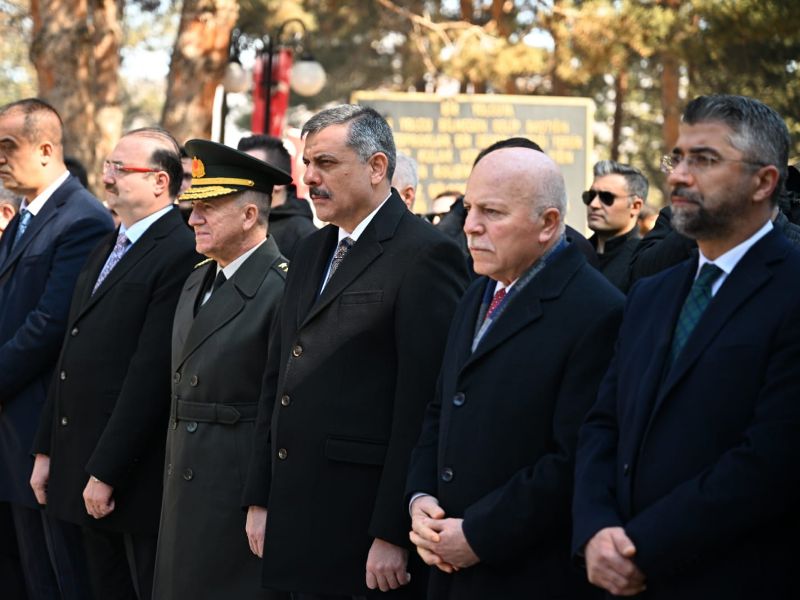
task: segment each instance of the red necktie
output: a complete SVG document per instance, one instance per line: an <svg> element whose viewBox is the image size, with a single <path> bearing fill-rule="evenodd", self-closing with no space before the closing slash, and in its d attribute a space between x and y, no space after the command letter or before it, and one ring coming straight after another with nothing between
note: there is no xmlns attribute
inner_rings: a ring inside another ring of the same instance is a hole
<svg viewBox="0 0 800 600"><path fill-rule="evenodd" d="M506 295L507 288L503 288L497 291L496 291L490 304L486 314L487 319L491 316L500 304Z"/></svg>

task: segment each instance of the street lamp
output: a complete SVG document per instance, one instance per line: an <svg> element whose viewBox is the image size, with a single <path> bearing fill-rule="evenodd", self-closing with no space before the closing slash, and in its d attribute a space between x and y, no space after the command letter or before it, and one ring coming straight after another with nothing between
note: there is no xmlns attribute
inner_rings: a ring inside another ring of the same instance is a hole
<svg viewBox="0 0 800 600"><path fill-rule="evenodd" d="M278 137L282 135L286 112L288 108L290 88L302 96L312 96L318 93L325 84L326 74L321 65L315 61L308 51L303 51L302 42L307 38L307 30L301 19L293 18L281 24L275 35L266 36L265 47L257 57L253 72L254 81L253 90L254 101L251 128L254 133L266 133ZM288 44L282 41L282 36L289 25L299 25L299 31L294 34ZM301 51L299 60L293 65L294 51Z"/></svg>

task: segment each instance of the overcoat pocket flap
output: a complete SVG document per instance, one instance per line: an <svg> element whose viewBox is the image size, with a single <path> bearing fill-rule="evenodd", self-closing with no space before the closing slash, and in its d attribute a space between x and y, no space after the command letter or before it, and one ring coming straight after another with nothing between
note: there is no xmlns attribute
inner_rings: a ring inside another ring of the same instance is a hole
<svg viewBox="0 0 800 600"><path fill-rule="evenodd" d="M375 465L383 465L387 449L386 444L362 440L358 440L329 437L325 443L325 453L326 457L332 460L362 464Z"/></svg>
<svg viewBox="0 0 800 600"><path fill-rule="evenodd" d="M378 303L382 301L383 295L383 290L378 290L374 291L370 291L348 292L341 294L341 304L359 304Z"/></svg>

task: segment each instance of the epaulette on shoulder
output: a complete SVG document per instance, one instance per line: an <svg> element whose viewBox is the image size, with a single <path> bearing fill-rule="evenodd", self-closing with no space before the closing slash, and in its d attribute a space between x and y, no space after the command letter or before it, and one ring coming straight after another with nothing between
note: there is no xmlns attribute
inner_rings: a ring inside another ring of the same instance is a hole
<svg viewBox="0 0 800 600"><path fill-rule="evenodd" d="M194 266L194 269L196 269L212 261L214 259L208 258L206 258L206 259L198 263Z"/></svg>

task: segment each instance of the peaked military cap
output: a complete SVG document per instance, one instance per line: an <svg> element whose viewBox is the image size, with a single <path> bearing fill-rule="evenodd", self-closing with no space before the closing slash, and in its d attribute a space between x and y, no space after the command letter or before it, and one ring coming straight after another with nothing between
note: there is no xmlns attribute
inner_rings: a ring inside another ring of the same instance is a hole
<svg viewBox="0 0 800 600"><path fill-rule="evenodd" d="M207 140L193 139L185 143L186 154L192 159L192 185L180 196L179 200L188 201L212 198L248 190L254 190L271 194L273 186L291 184L292 176L281 169L228 146Z"/></svg>

